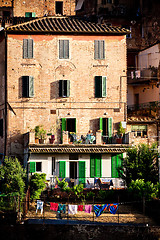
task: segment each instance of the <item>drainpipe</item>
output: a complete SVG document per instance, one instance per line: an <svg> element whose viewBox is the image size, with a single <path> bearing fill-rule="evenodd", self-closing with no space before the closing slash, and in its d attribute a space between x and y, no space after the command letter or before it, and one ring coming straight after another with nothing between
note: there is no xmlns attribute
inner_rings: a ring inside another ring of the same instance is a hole
<svg viewBox="0 0 160 240"><path fill-rule="evenodd" d="M5 119L5 125L4 123L5 127L5 133L4 148L4 156L6 156L7 150L7 132L8 128L7 113L7 34L5 31L5 117L4 121Z"/></svg>

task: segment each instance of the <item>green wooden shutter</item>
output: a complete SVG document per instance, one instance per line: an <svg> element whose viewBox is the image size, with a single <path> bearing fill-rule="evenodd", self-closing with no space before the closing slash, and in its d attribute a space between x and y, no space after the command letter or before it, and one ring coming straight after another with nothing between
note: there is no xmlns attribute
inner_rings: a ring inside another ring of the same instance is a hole
<svg viewBox="0 0 160 240"><path fill-rule="evenodd" d="M94 154L91 154L90 157L90 177L94 178L95 176L95 161Z"/></svg>
<svg viewBox="0 0 160 240"><path fill-rule="evenodd" d="M64 59L69 59L69 40L64 40Z"/></svg>
<svg viewBox="0 0 160 240"><path fill-rule="evenodd" d="M96 98L102 97L101 89L103 89L101 87L102 83L102 79L101 78L103 77L99 76L95 76L95 97L98 97Z"/></svg>
<svg viewBox="0 0 160 240"><path fill-rule="evenodd" d="M30 162L30 173L32 173L36 172L36 162Z"/></svg>
<svg viewBox="0 0 160 240"><path fill-rule="evenodd" d="M29 97L34 97L34 78L31 76L29 76Z"/></svg>
<svg viewBox="0 0 160 240"><path fill-rule="evenodd" d="M32 17L32 12L25 12L25 17Z"/></svg>
<svg viewBox="0 0 160 240"><path fill-rule="evenodd" d="M112 118L108 118L108 135L110 139L112 136Z"/></svg>
<svg viewBox="0 0 160 240"><path fill-rule="evenodd" d="M114 156L112 156L111 159L111 172L112 178L117 178L117 159L116 155Z"/></svg>
<svg viewBox="0 0 160 240"><path fill-rule="evenodd" d="M81 183L85 184L85 161L79 161L79 183Z"/></svg>
<svg viewBox="0 0 160 240"><path fill-rule="evenodd" d="M103 76L102 79L102 97L106 97L106 77Z"/></svg>
<svg viewBox="0 0 160 240"><path fill-rule="evenodd" d="M99 129L103 131L103 118L99 118Z"/></svg>
<svg viewBox="0 0 160 240"><path fill-rule="evenodd" d="M69 97L70 95L70 80L66 80L67 82L67 92L66 96Z"/></svg>
<svg viewBox="0 0 160 240"><path fill-rule="evenodd" d="M62 118L61 121L61 139L63 143L63 131L66 131L66 118Z"/></svg>
<svg viewBox="0 0 160 240"><path fill-rule="evenodd" d="M34 12L32 12L32 17L36 17L36 13Z"/></svg>
<svg viewBox="0 0 160 240"><path fill-rule="evenodd" d="M101 158L101 154L95 154L95 176L97 177L101 177L102 176L101 171L102 170L101 167L101 160L102 162Z"/></svg>
<svg viewBox="0 0 160 240"><path fill-rule="evenodd" d="M28 39L23 39L23 58L28 58Z"/></svg>
<svg viewBox="0 0 160 240"><path fill-rule="evenodd" d="M28 57L29 59L33 58L33 39L28 39Z"/></svg>
<svg viewBox="0 0 160 240"><path fill-rule="evenodd" d="M64 161L60 161L59 164L59 177L61 178L65 178L66 176L66 162Z"/></svg>

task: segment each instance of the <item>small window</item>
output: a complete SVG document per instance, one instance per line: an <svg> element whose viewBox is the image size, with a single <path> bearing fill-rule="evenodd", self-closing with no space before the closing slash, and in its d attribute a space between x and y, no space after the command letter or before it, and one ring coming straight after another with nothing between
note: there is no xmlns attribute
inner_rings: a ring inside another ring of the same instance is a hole
<svg viewBox="0 0 160 240"><path fill-rule="evenodd" d="M69 59L69 40L59 40L59 59Z"/></svg>
<svg viewBox="0 0 160 240"><path fill-rule="evenodd" d="M4 138L3 137L3 119L0 119L0 137Z"/></svg>
<svg viewBox="0 0 160 240"><path fill-rule="evenodd" d="M23 39L23 58L25 58L29 59L33 58L33 39Z"/></svg>
<svg viewBox="0 0 160 240"><path fill-rule="evenodd" d="M98 98L106 97L106 77L104 76L96 76L95 79L95 97Z"/></svg>
<svg viewBox="0 0 160 240"><path fill-rule="evenodd" d="M103 40L95 40L94 43L94 58L97 59L105 59L105 41Z"/></svg>
<svg viewBox="0 0 160 240"><path fill-rule="evenodd" d="M25 17L32 18L30 17L35 17L36 16L35 12L25 12Z"/></svg>
<svg viewBox="0 0 160 240"><path fill-rule="evenodd" d="M70 81L68 80L59 80L59 97L69 97L70 95Z"/></svg>
<svg viewBox="0 0 160 240"><path fill-rule="evenodd" d="M35 97L34 96L34 78L31 76L22 76L22 97L27 98Z"/></svg>
<svg viewBox="0 0 160 240"><path fill-rule="evenodd" d="M60 14L63 15L63 2L61 1L56 1L55 4L56 14Z"/></svg>
<svg viewBox="0 0 160 240"><path fill-rule="evenodd" d="M36 162L36 172L41 172L42 170L42 162Z"/></svg>
<svg viewBox="0 0 160 240"><path fill-rule="evenodd" d="M147 125L132 125L131 128L131 132L134 132L134 136L137 137L143 137L141 138L147 137Z"/></svg>

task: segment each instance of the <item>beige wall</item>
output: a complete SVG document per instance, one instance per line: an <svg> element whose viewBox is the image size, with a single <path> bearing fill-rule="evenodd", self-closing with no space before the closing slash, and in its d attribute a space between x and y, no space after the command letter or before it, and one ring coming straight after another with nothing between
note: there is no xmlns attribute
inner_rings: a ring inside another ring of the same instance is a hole
<svg viewBox="0 0 160 240"><path fill-rule="evenodd" d="M43 14L54 15L55 15L55 0L52 1L48 0L40 0L42 1L36 0L24 0L26 1L20 0L14 0L14 5L13 9L14 13L13 13L15 17L23 17L25 16L25 12L34 12L36 13L36 17L41 17L45 15ZM75 0L59 0L63 2L63 15L75 15Z"/></svg>
<svg viewBox="0 0 160 240"><path fill-rule="evenodd" d="M29 35L8 35L8 65L7 69L8 83L8 101L15 112L9 111L8 115L9 119L9 125L8 130L17 148L12 147L12 151L17 151L20 147L17 142L17 137L38 125L43 124L45 129L48 131L57 118L76 118L77 129L77 133L86 134L90 128L95 131L99 129L98 120L101 117L113 117L113 128L118 121L124 121L124 105L126 102L126 77L122 78L121 90L120 87L120 76L125 75L126 67L126 45L125 36L77 36ZM21 78L23 75L34 76L34 98L22 98L20 95L21 87ZM94 98L94 80L95 76L107 76L107 98ZM34 41L34 59L23 59L22 54L23 38L32 38ZM67 60L58 58L58 45L59 39L69 39L70 43L70 59ZM105 40L105 46L106 60L94 60L94 40ZM59 89L58 80L70 80L70 98L58 98ZM56 110L56 114L51 114L50 110ZM119 112L115 111L121 107ZM120 104L120 98L122 103Z"/></svg>

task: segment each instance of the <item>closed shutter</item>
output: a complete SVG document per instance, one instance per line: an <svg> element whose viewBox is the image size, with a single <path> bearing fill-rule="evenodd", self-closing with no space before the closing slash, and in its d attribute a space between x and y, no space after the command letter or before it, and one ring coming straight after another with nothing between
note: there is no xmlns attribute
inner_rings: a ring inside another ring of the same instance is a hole
<svg viewBox="0 0 160 240"><path fill-rule="evenodd" d="M95 76L95 97L99 98L100 96L101 98L101 76Z"/></svg>
<svg viewBox="0 0 160 240"><path fill-rule="evenodd" d="M101 160L102 162L101 158L101 154L96 154L95 157L95 174L96 172L95 176L97 177L101 177Z"/></svg>
<svg viewBox="0 0 160 240"><path fill-rule="evenodd" d="M67 92L66 96L69 97L70 95L70 80L66 80L67 82Z"/></svg>
<svg viewBox="0 0 160 240"><path fill-rule="evenodd" d="M90 157L90 177L94 178L95 176L95 161L94 154L91 154Z"/></svg>
<svg viewBox="0 0 160 240"><path fill-rule="evenodd" d="M28 58L28 39L23 39L23 58Z"/></svg>
<svg viewBox="0 0 160 240"><path fill-rule="evenodd" d="M28 97L29 93L29 90L28 92L29 88L29 76L22 76L22 97Z"/></svg>
<svg viewBox="0 0 160 240"><path fill-rule="evenodd" d="M97 59L105 59L105 41L103 40L95 40L94 43L94 58Z"/></svg>
<svg viewBox="0 0 160 240"><path fill-rule="evenodd" d="M33 39L28 39L28 57L29 59L33 58Z"/></svg>
<svg viewBox="0 0 160 240"><path fill-rule="evenodd" d="M69 40L59 40L59 58L62 59L68 59L69 57Z"/></svg>
<svg viewBox="0 0 160 240"><path fill-rule="evenodd" d="M29 76L29 97L34 97L34 78L31 76Z"/></svg>
<svg viewBox="0 0 160 240"><path fill-rule="evenodd" d="M59 58L62 59L64 58L64 53L63 55L64 49L64 45L63 40L59 40Z"/></svg>
<svg viewBox="0 0 160 240"><path fill-rule="evenodd" d="M68 59L69 57L69 40L64 40L64 59Z"/></svg>
<svg viewBox="0 0 160 240"><path fill-rule="evenodd" d="M103 76L102 79L102 97L106 97L106 77Z"/></svg>
<svg viewBox="0 0 160 240"><path fill-rule="evenodd" d="M65 178L66 176L66 162L64 161L60 161L59 164L59 177L61 178Z"/></svg>
<svg viewBox="0 0 160 240"><path fill-rule="evenodd" d="M111 172L112 178L117 178L117 159L116 155L114 156L112 156L111 159Z"/></svg>
<svg viewBox="0 0 160 240"><path fill-rule="evenodd" d="M79 161L79 183L81 183L85 184L85 161Z"/></svg>
<svg viewBox="0 0 160 240"><path fill-rule="evenodd" d="M98 42L100 42L100 48L99 46L100 50L100 59L105 59L105 42L106 41L102 40Z"/></svg>
<svg viewBox="0 0 160 240"><path fill-rule="evenodd" d="M28 172L32 173L36 172L36 162L30 162L30 171Z"/></svg>
<svg viewBox="0 0 160 240"><path fill-rule="evenodd" d="M108 135L110 139L112 136L112 118L108 118Z"/></svg>
<svg viewBox="0 0 160 240"><path fill-rule="evenodd" d="M97 59L98 59L98 55L99 57L98 52L98 40L95 40L94 43L94 58Z"/></svg>

